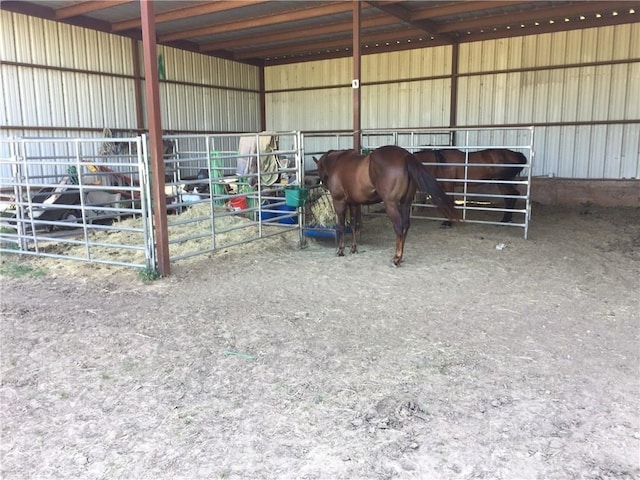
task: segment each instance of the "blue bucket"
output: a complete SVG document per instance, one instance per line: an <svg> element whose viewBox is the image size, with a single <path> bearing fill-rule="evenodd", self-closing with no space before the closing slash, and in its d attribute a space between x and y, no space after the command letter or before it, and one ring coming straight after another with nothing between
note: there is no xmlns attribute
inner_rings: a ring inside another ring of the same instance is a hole
<svg viewBox="0 0 640 480"><path fill-rule="evenodd" d="M261 221L271 220L281 224L288 224L292 225L298 223L298 219L297 216L289 217L285 217L283 216L296 211L296 208L285 205L287 204L274 205L268 201L261 206L268 210L276 210L276 212L266 211L261 211L260 216Z"/></svg>

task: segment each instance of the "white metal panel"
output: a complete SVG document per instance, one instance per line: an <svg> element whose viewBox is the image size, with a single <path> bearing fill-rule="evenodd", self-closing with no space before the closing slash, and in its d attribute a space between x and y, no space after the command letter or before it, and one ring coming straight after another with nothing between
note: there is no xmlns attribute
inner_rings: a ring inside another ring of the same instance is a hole
<svg viewBox="0 0 640 480"><path fill-rule="evenodd" d="M293 89L351 84L352 74L352 62L351 58L335 59L267 67L265 69L265 86L266 90Z"/></svg>
<svg viewBox="0 0 640 480"><path fill-rule="evenodd" d="M640 119L640 63L627 64L627 67L626 97L628 100L625 104L625 111L624 118L628 120L633 119Z"/></svg>
<svg viewBox="0 0 640 480"><path fill-rule="evenodd" d="M2 83L1 85L3 94L0 97L2 104L0 112L2 116L2 125L23 125L24 121L22 105L22 101L20 75L21 70L13 66L2 65L0 68L2 73L0 76Z"/></svg>
<svg viewBox="0 0 640 480"><path fill-rule="evenodd" d="M640 125L635 124L633 125L624 125L622 135L621 162L618 175L612 172L612 177L605 178L633 178L640 179Z"/></svg>
<svg viewBox="0 0 640 480"><path fill-rule="evenodd" d="M8 12L0 10L0 59L4 61L10 61L15 62L18 57L17 56L16 48L18 44L15 39L17 38L17 33L15 29L15 24L13 21L13 16Z"/></svg>
<svg viewBox="0 0 640 480"><path fill-rule="evenodd" d="M636 58L640 57L640 23L543 34L460 44L460 60L459 73L465 73L498 70L506 68L524 68L553 66Z"/></svg>
<svg viewBox="0 0 640 480"><path fill-rule="evenodd" d="M130 44L130 40L125 38L28 16L1 11L3 45L0 51L1 60L57 67L87 69L112 73L132 73L130 49L125 46Z"/></svg>
<svg viewBox="0 0 640 480"><path fill-rule="evenodd" d="M213 86L257 90L259 86L259 71L257 67L208 56L164 46L158 46L158 54L163 56L166 80L181 82L196 83Z"/></svg>
<svg viewBox="0 0 640 480"><path fill-rule="evenodd" d="M307 131L352 129L352 89L348 87L305 91L274 93L266 95L266 105L270 118L266 127L270 130L298 130Z"/></svg>
<svg viewBox="0 0 640 480"><path fill-rule="evenodd" d="M363 87L361 100L362 122L362 127L367 129L386 128L412 128L438 126L444 125L449 122L450 81L446 79L433 80L417 82L387 83L376 85L370 85ZM329 125L324 129L330 129Z"/></svg>

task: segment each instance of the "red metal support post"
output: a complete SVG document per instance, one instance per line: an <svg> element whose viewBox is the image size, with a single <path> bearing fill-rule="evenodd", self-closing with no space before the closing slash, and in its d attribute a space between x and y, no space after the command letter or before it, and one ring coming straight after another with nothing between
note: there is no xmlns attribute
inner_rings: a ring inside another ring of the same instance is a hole
<svg viewBox="0 0 640 480"><path fill-rule="evenodd" d="M162 276L167 276L170 272L166 199L165 192L165 173L162 144L162 131L160 109L159 82L158 78L155 21L152 0L140 0L143 40L143 48L146 101L150 148L153 209L158 273Z"/></svg>
<svg viewBox="0 0 640 480"><path fill-rule="evenodd" d="M361 64L360 34L361 24L361 2L358 0L353 0L353 7L353 78L352 82L353 96L353 148L360 153L361 147L361 93L360 86Z"/></svg>

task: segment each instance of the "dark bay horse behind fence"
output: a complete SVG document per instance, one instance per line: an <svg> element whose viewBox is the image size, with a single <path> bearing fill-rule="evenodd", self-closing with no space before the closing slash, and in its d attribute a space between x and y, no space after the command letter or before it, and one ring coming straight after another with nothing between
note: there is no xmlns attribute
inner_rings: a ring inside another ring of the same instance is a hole
<svg viewBox="0 0 640 480"><path fill-rule="evenodd" d="M459 220L459 214L455 209L451 197L447 196L434 177L410 152L398 146L384 146L376 149L367 156L361 155L354 150L331 150L326 153L316 162L320 179L331 194L337 218L337 254L343 257L346 208L350 210L352 226L352 242L351 253L357 253L357 240L361 227L361 206L384 202L386 212L392 223L396 238L396 247L392 265L398 266L402 260L405 241L410 224L410 210L416 191L420 191L431 196L433 202L449 220L455 221Z"/></svg>
<svg viewBox="0 0 640 480"><path fill-rule="evenodd" d="M454 193L457 186L461 186L464 179L475 180L483 180L512 181L518 176L528 162L524 154L512 150L495 148L472 152L468 153L468 162L466 152L455 149L428 149L413 153L421 163L437 163L441 165L426 165L427 169L439 180L444 192ZM507 183L498 183L497 186L500 192L504 197L504 213L501 223L509 223L512 219L512 210L520 193L515 185ZM446 220L441 224L445 227L452 225Z"/></svg>

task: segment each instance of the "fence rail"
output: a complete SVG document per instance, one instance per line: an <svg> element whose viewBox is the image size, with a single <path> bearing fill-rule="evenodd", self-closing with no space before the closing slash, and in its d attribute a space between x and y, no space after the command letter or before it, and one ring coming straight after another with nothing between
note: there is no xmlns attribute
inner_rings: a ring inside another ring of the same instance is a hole
<svg viewBox="0 0 640 480"><path fill-rule="evenodd" d="M446 163L450 166L463 166L467 173L474 168L485 167L489 164L469 164L469 152L487 149L509 149L523 153L527 159L519 176L513 180L488 179L484 180L473 179L468 173L464 178L437 178L441 182L449 182L455 184L456 208L460 210L463 222L502 225L522 228L525 240L528 235L529 222L531 217L531 178L532 172L534 131L534 127L516 127L512 128L481 128L363 129L361 137L362 153L367 153L380 146L393 144L414 152L424 149L456 149L465 152L465 163ZM305 157L318 156L330 149L346 149L352 147L352 133L342 131L338 132L304 133ZM412 209L412 218L443 219L436 215L432 205L417 196ZM505 196L495 191L498 185L516 185L521 194ZM495 200L503 200L507 198L516 199L518 208L505 208L497 205ZM510 212L514 219L509 223L503 223L498 220L503 212ZM439 166L443 163L433 162L424 165ZM492 164L493 166L514 166L510 164ZM485 184L490 189L477 189Z"/></svg>
<svg viewBox="0 0 640 480"><path fill-rule="evenodd" d="M155 268L155 245L146 136L129 138L64 139L22 138L0 139L0 252L42 256L139 268ZM287 206L286 189L304 177L301 136L298 132L262 132L253 134L177 135L163 137L170 258L172 262L296 230L303 241L299 208Z"/></svg>

